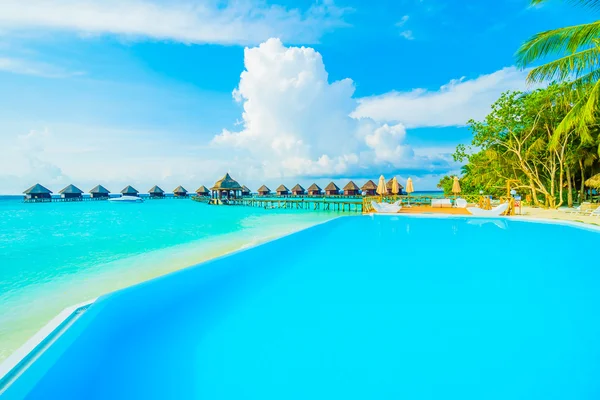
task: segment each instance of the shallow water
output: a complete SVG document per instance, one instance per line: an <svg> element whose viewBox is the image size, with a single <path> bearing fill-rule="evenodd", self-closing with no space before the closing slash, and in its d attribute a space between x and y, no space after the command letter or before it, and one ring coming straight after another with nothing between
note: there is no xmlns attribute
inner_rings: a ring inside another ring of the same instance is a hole
<svg viewBox="0 0 600 400"><path fill-rule="evenodd" d="M268 210L246 207L213 207L188 200L173 199L148 201L142 204L117 204L106 202L89 202L24 204L17 198L3 198L0 202L0 361L5 358L65 307L85 301L105 293L253 244L335 217L337 214L283 210Z"/></svg>
<svg viewBox="0 0 600 400"><path fill-rule="evenodd" d="M494 219L391 217L343 217L255 248L168 275L109 295L96 302L6 393L6 399L18 398L111 399L217 398L222 399L528 399L600 399L600 322L596 317L600 302L598 263L579 261L580 248L595 248L600 232L570 227Z"/></svg>

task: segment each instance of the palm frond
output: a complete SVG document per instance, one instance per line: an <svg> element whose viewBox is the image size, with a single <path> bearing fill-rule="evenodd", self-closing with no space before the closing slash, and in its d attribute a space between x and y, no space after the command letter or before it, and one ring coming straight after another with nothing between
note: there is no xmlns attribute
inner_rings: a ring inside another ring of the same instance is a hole
<svg viewBox="0 0 600 400"><path fill-rule="evenodd" d="M589 70L596 70L600 64L600 51L595 45L594 47L565 56L556 60L535 68L530 71L527 78L528 82L537 82L557 80L563 81L573 77L578 78L583 74L589 75Z"/></svg>
<svg viewBox="0 0 600 400"><path fill-rule="evenodd" d="M570 3L573 3L593 8L598 7L600 7L600 0L569 0ZM549 0L531 0L531 5L538 5L546 2Z"/></svg>
<svg viewBox="0 0 600 400"><path fill-rule="evenodd" d="M596 42L600 37L600 21L596 21L591 23L555 29L539 33L535 35L523 44L516 53L517 63L520 67L525 67L538 60L547 56L552 55L568 53L575 53L587 47L595 46Z"/></svg>
<svg viewBox="0 0 600 400"><path fill-rule="evenodd" d="M600 80L594 84L587 97L582 98L576 102L572 108L557 127L555 131L551 142L551 146L555 146L562 136L572 130L577 132L583 144L590 144L594 142L591 126L595 121L595 115L597 111L597 106L600 99Z"/></svg>

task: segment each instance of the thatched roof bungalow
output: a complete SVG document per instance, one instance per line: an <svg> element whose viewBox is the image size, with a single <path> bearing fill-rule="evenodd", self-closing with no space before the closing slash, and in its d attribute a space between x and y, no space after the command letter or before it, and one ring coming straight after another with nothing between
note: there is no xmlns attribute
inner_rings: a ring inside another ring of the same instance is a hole
<svg viewBox="0 0 600 400"><path fill-rule="evenodd" d="M179 186L173 190L174 196L177 197L187 197L187 190L181 186Z"/></svg>
<svg viewBox="0 0 600 400"><path fill-rule="evenodd" d="M138 196L139 192L136 189L129 185L128 184L121 192L122 196L127 196L140 197Z"/></svg>
<svg viewBox="0 0 600 400"><path fill-rule="evenodd" d="M376 194L377 186L372 180L368 180L362 187L361 190L362 190L362 194L366 196L375 196Z"/></svg>
<svg viewBox="0 0 600 400"><path fill-rule="evenodd" d="M599 173L586 180L585 183L586 186L591 188L600 189L600 173Z"/></svg>
<svg viewBox="0 0 600 400"><path fill-rule="evenodd" d="M213 192L213 196L218 198L227 197L227 198L232 197L236 198L239 195L241 195L242 187L236 180L232 179L230 175L227 172L226 175L215 183L215 184L211 189Z"/></svg>
<svg viewBox="0 0 600 400"><path fill-rule="evenodd" d="M301 185L297 184L291 189L292 195L297 196L305 195L306 191L305 190Z"/></svg>
<svg viewBox="0 0 600 400"><path fill-rule="evenodd" d="M259 196L267 196L269 195L271 191L270 190L266 185L262 185L257 191Z"/></svg>
<svg viewBox="0 0 600 400"><path fill-rule="evenodd" d="M242 186L242 196L249 196L251 195L251 191L247 186L243 185Z"/></svg>
<svg viewBox="0 0 600 400"><path fill-rule="evenodd" d="M286 186L282 184L276 190L278 196L285 196L289 195L289 190Z"/></svg>
<svg viewBox="0 0 600 400"><path fill-rule="evenodd" d="M350 181L344 188L343 187L344 195L349 196L356 196L360 194L360 188L352 181Z"/></svg>
<svg viewBox="0 0 600 400"><path fill-rule="evenodd" d="M75 186L71 184L59 191L59 193L62 198L69 199L82 199L82 197L83 191Z"/></svg>
<svg viewBox="0 0 600 400"><path fill-rule="evenodd" d="M25 194L25 198L28 199L51 199L52 195L53 192L39 184L36 184L23 192Z"/></svg>
<svg viewBox="0 0 600 400"><path fill-rule="evenodd" d="M108 198L110 194L110 191L101 185L98 185L89 191L91 198Z"/></svg>
<svg viewBox="0 0 600 400"><path fill-rule="evenodd" d="M322 195L322 191L320 187L315 183L314 183L307 189L309 197L310 196L320 196Z"/></svg>
<svg viewBox="0 0 600 400"><path fill-rule="evenodd" d="M201 197L205 197L210 195L210 190L203 185L196 190L196 194Z"/></svg>
<svg viewBox="0 0 600 400"><path fill-rule="evenodd" d="M164 191L159 187L155 185L148 191L150 197L153 198L164 198Z"/></svg>
<svg viewBox="0 0 600 400"><path fill-rule="evenodd" d="M393 178L387 182L386 186L388 194L392 194L392 186ZM399 190L399 191L400 196L403 192L404 187L398 182Z"/></svg>
<svg viewBox="0 0 600 400"><path fill-rule="evenodd" d="M329 196L339 195L340 191L340 189L334 182L330 182L325 188L325 193L328 197Z"/></svg>

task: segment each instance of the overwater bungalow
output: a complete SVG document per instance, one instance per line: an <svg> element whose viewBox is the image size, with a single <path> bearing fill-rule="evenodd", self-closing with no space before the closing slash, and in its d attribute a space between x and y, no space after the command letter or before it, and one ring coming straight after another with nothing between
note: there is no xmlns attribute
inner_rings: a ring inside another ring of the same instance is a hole
<svg viewBox="0 0 600 400"><path fill-rule="evenodd" d="M292 195L296 196L300 196L305 195L306 191L305 190L301 185L297 184L291 190Z"/></svg>
<svg viewBox="0 0 600 400"><path fill-rule="evenodd" d="M226 199L241 197L242 186L227 173L224 177L217 181L211 189L212 191L212 197L217 199L228 198Z"/></svg>
<svg viewBox="0 0 600 400"><path fill-rule="evenodd" d="M340 189L334 182L330 182L325 188L325 193L328 197L329 196L339 195L340 191Z"/></svg>
<svg viewBox="0 0 600 400"><path fill-rule="evenodd" d="M376 194L377 186L372 180L368 180L362 187L361 190L362 190L362 194L366 196L375 196Z"/></svg>
<svg viewBox="0 0 600 400"><path fill-rule="evenodd" d="M259 196L268 196L271 192L269 188L265 185L262 185L257 191Z"/></svg>
<svg viewBox="0 0 600 400"><path fill-rule="evenodd" d="M25 194L25 198L28 199L48 199L48 200L52 198L52 194L53 192L43 186L39 184L36 184L23 192Z"/></svg>
<svg viewBox="0 0 600 400"><path fill-rule="evenodd" d="M210 190L203 185L196 190L196 192L197 196L202 197L206 197L210 196Z"/></svg>
<svg viewBox="0 0 600 400"><path fill-rule="evenodd" d="M392 186L393 178L389 180L386 185L387 191L387 192L389 195L393 194L392 191ZM404 188L398 181L399 193L397 194L401 195L403 194L403 190Z"/></svg>
<svg viewBox="0 0 600 400"><path fill-rule="evenodd" d="M148 191L150 198L164 198L165 196L164 191L159 187L155 185Z"/></svg>
<svg viewBox="0 0 600 400"><path fill-rule="evenodd" d="M289 195L289 190L286 186L282 184L276 190L278 196L285 196Z"/></svg>
<svg viewBox="0 0 600 400"><path fill-rule="evenodd" d="M59 193L63 199L82 199L82 197L83 191L71 184L59 191Z"/></svg>
<svg viewBox="0 0 600 400"><path fill-rule="evenodd" d="M343 187L344 195L349 196L356 196L360 194L360 188L352 181L350 181L344 188Z"/></svg>
<svg viewBox="0 0 600 400"><path fill-rule="evenodd" d="M110 192L110 191L101 185L98 185L89 191L91 198L109 198Z"/></svg>
<svg viewBox="0 0 600 400"><path fill-rule="evenodd" d="M251 191L247 186L243 185L242 186L242 196L249 196L251 195Z"/></svg>
<svg viewBox="0 0 600 400"><path fill-rule="evenodd" d="M322 191L320 187L315 183L314 183L307 189L309 197L310 196L320 196L322 195Z"/></svg>
<svg viewBox="0 0 600 400"><path fill-rule="evenodd" d="M173 193L175 197L187 197L187 190L181 186L179 186L173 190Z"/></svg>
<svg viewBox="0 0 600 400"><path fill-rule="evenodd" d="M123 196L128 196L139 197L139 193L136 189L129 185L128 185L120 192L122 195Z"/></svg>

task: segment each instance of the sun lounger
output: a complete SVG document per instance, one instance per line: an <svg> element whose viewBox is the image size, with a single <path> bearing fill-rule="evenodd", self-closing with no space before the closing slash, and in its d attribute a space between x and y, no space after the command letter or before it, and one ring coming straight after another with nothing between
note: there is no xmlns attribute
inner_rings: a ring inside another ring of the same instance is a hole
<svg viewBox="0 0 600 400"><path fill-rule="evenodd" d="M434 208L447 208L452 207L452 204L450 199L432 199L431 202L431 206Z"/></svg>
<svg viewBox="0 0 600 400"><path fill-rule="evenodd" d="M468 203L465 199L459 198L455 201L455 207L458 208L467 208Z"/></svg>
<svg viewBox="0 0 600 400"><path fill-rule="evenodd" d="M398 201L392 204L386 203L378 203L372 200L371 205L374 211L378 213L390 213L392 214L397 213L401 210L402 206L398 205L402 202Z"/></svg>
<svg viewBox="0 0 600 400"><path fill-rule="evenodd" d="M508 208L508 203L504 203L497 206L495 207L490 210L484 210L480 208L476 207L467 207L467 211L469 211L472 215L479 216L499 216L505 212Z"/></svg>
<svg viewBox="0 0 600 400"><path fill-rule="evenodd" d="M591 216L600 217L600 206L593 210L587 210L586 212L580 213L581 215L586 216Z"/></svg>

